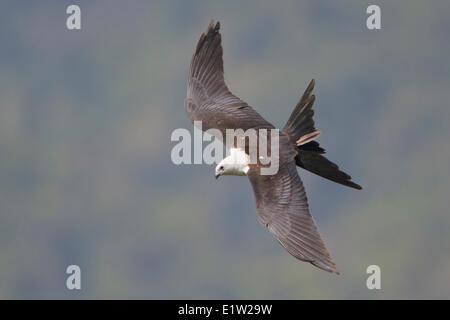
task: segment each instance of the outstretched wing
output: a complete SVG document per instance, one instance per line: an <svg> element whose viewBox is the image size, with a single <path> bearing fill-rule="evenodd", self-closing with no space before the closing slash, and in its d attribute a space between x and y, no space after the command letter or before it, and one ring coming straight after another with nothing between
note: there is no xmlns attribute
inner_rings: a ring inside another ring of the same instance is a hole
<svg viewBox="0 0 450 320"><path fill-rule="evenodd" d="M215 23L211 21L206 32L202 34L195 49L192 59L190 67L188 83L188 93L185 102L185 106L191 121L202 121L202 129L216 128L222 131L223 135L225 129L241 129L246 130L250 128L275 128L259 115L256 111L230 92L225 83L223 66L221 36L219 32L220 26L219 22Z"/></svg>
<svg viewBox="0 0 450 320"><path fill-rule="evenodd" d="M279 172L275 175L260 175L258 170L251 169L248 174L249 179L252 185L255 197L259 221L266 226L284 248L292 255L296 258L310 263L319 268L329 272L339 273L325 246L318 231L314 220L309 211L306 194L301 180L296 169L296 165L294 161L280 163Z"/></svg>

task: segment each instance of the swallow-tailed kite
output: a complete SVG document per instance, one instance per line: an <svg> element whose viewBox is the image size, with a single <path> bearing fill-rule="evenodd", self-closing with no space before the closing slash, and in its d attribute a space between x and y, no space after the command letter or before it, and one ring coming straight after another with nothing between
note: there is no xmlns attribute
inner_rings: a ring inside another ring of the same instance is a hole
<svg viewBox="0 0 450 320"><path fill-rule="evenodd" d="M247 175L253 188L259 221L266 226L283 247L297 259L310 263L319 268L329 272L339 273L318 231L313 218L310 213L304 188L296 168L298 166L322 177L352 188L361 189L359 185L351 181L351 177L339 170L338 166L324 157L325 150L314 140L321 134L314 128L313 111L312 107L316 97L312 93L314 86L314 80L312 80L303 94L279 136L279 169L275 175L260 175L261 163L251 164L248 159L248 148L233 148L228 156L216 166L216 177L223 175ZM211 21L206 32L201 35L191 61L188 82L188 93L185 102L185 107L191 121L202 121L202 130L217 129L225 135L226 129L275 129L273 125L260 116L253 108L230 92L224 81L220 24Z"/></svg>

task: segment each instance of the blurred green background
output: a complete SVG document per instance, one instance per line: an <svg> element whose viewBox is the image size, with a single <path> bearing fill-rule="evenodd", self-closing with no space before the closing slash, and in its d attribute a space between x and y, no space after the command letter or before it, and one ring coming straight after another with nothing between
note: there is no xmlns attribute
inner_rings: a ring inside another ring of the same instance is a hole
<svg viewBox="0 0 450 320"><path fill-rule="evenodd" d="M0 298L157 298L289 298L357 299L362 298L450 298L450 203L449 199L450 131L450 2L446 1L308 1L156 1L1 1L0 12ZM234 177L214 180L214 165L172 165L170 133L176 128L192 128L183 107L189 63L195 44L211 19L222 21L226 80L231 90L278 127L283 126L311 78L316 79L315 122L323 134L319 141L327 150L327 155L364 187L361 192L337 185L301 170L312 213L342 275L331 275L292 258L257 221L251 186L246 178ZM70 263L82 267L82 291L67 291L65 270ZM81 5L82 30L66 30L66 7L71 4ZM370 32L366 27L367 5L380 4L382 30ZM381 290L366 289L366 268L373 263L381 267Z"/></svg>

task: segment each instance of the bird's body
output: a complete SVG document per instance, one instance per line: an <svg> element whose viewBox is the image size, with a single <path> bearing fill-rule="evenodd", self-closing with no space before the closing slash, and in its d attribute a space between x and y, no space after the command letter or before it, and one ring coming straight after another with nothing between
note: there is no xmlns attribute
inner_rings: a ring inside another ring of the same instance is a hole
<svg viewBox="0 0 450 320"><path fill-rule="evenodd" d="M230 155L221 161L216 168L216 178L222 175L247 175L253 188L259 221L268 228L280 243L291 255L329 272L339 273L322 240L309 210L305 190L296 168L298 166L338 183L360 190L360 186L351 181L351 177L339 170L338 166L322 156L325 152L315 140L321 134L314 127L312 106L316 97L310 94L314 87L314 79L307 88L283 129L279 131L278 171L271 175L261 174L263 165L259 160L254 163L250 161L248 142L242 146L233 144L230 150ZM221 37L219 32L220 24L211 21L207 31L200 38L191 61L188 85L188 96L185 101L185 107L191 121L202 121L202 130L217 129L223 134L219 137L226 137L226 129L252 129L258 132L275 129L275 127L259 115L253 108L230 92L224 82ZM268 154L272 152L269 147Z"/></svg>

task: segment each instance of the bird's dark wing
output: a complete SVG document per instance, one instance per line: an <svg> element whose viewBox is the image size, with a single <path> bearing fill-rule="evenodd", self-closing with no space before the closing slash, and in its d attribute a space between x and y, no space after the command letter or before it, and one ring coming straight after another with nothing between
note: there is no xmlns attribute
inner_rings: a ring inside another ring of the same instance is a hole
<svg viewBox="0 0 450 320"><path fill-rule="evenodd" d="M185 102L185 106L191 121L202 121L202 129L216 128L222 131L226 129L241 129L246 130L250 128L258 129L261 128L273 128L273 126L260 116L256 111L230 92L225 83L223 66L221 36L219 32L220 26L219 22L215 23L211 21L206 32L202 34L195 49L191 62L188 81L188 93Z"/></svg>
<svg viewBox="0 0 450 320"><path fill-rule="evenodd" d="M296 165L294 161L288 161L286 162L281 162L279 170L276 175L260 175L259 171L251 168L248 174L249 179L252 185L255 197L258 216L258 220L269 229L269 230L286 250L292 255L298 259L308 262L319 268L329 272L339 273L325 246L318 231L314 220L309 211L306 194L301 180L296 169Z"/></svg>

